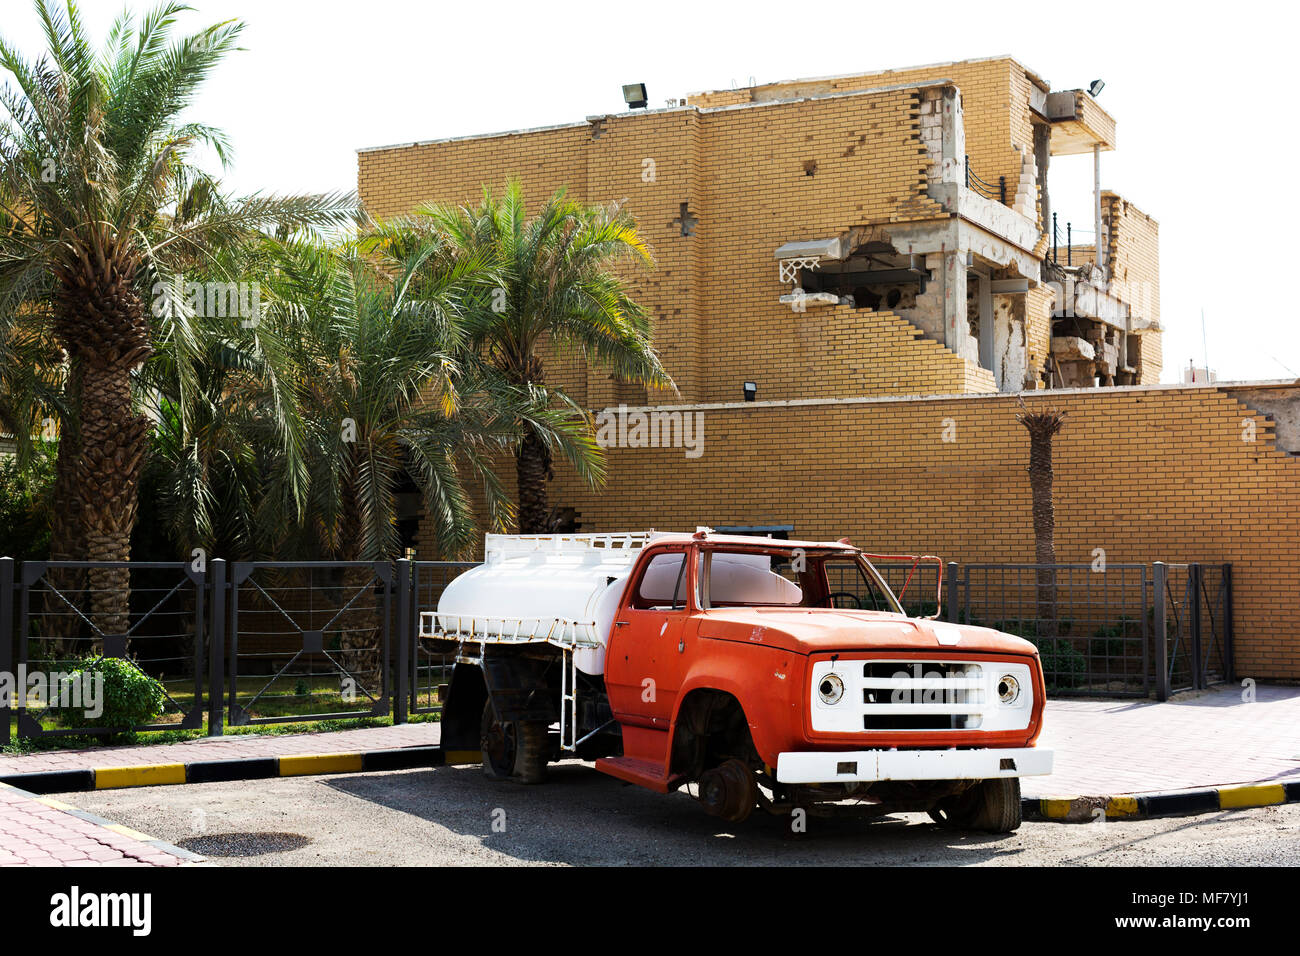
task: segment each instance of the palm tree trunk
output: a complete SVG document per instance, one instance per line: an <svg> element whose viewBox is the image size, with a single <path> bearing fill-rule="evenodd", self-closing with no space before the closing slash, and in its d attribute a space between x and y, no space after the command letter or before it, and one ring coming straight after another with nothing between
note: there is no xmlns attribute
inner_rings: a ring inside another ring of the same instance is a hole
<svg viewBox="0 0 1300 956"><path fill-rule="evenodd" d="M130 558L130 539L137 515L138 493L151 423L133 409L131 374L150 356L149 328L143 303L133 286L131 273L108 255L103 270L76 270L65 273L57 325L60 340L80 369L80 447L74 471L74 496L81 513L87 562L125 562ZM95 568L88 572L90 617L102 635L125 635L129 627L129 569Z"/></svg>
<svg viewBox="0 0 1300 956"><path fill-rule="evenodd" d="M1017 418L1028 430L1030 437L1030 450L1028 470L1031 489L1033 522L1035 539L1035 560L1038 567L1036 575L1038 634L1044 638L1055 638L1057 634L1057 613L1054 565L1056 561L1054 543L1055 520L1053 494L1053 438L1063 425L1065 415L1054 410L1035 414L1021 413Z"/></svg>
<svg viewBox="0 0 1300 956"><path fill-rule="evenodd" d="M80 363L74 360L69 363L69 376L64 390L69 413L61 423L55 467L51 524L50 557L52 561L78 561L86 559L81 503L76 493L76 466L82 449L78 427L82 375ZM60 659L72 652L72 643L80 631L81 619L69 604L84 613L84 592L86 577L84 569L50 568L44 576L49 589L44 596L41 632L54 642L54 653Z"/></svg>
<svg viewBox="0 0 1300 956"><path fill-rule="evenodd" d="M139 484L144 465L150 421L132 410L130 370L117 363L102 363L92 358L86 364L82 410L82 447L76 470L77 493L84 522L86 559L92 562L124 562L130 559L130 541L137 514ZM130 575L127 568L92 568L89 573L91 619L104 635L123 635L129 628Z"/></svg>
<svg viewBox="0 0 1300 956"><path fill-rule="evenodd" d="M552 476L550 450L542 440L530 431L525 433L516 452L516 464L518 499L518 525L520 534L538 534L548 532L547 521L549 513L546 483Z"/></svg>

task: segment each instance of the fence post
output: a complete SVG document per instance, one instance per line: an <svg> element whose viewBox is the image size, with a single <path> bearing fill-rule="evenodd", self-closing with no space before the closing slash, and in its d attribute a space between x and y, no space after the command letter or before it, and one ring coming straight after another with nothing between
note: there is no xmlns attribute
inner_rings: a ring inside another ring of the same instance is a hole
<svg viewBox="0 0 1300 956"><path fill-rule="evenodd" d="M14 646L14 588L15 560L4 556L0 561L0 674L13 674ZM8 744L10 740L10 724L12 716L12 710L7 697L0 697L0 744ZM17 687L16 677L13 684L16 693L22 693L23 689Z"/></svg>
<svg viewBox="0 0 1300 956"><path fill-rule="evenodd" d="M1154 662L1156 669L1156 696L1158 701L1167 701L1170 695L1169 684L1166 608L1167 567L1165 562L1153 562L1154 635L1155 647Z"/></svg>
<svg viewBox="0 0 1300 956"><path fill-rule="evenodd" d="M959 566L957 562L948 562L947 567L947 582L948 622L959 623L959 617L958 600L959 596L958 575Z"/></svg>
<svg viewBox="0 0 1300 956"><path fill-rule="evenodd" d="M225 672L224 651L226 640L226 590L227 568L225 559L216 558L211 563L211 624L209 636L209 702L208 736L223 736L223 715L225 692Z"/></svg>
<svg viewBox="0 0 1300 956"><path fill-rule="evenodd" d="M394 645L397 650L397 691L393 699L393 724L402 724L407 721L409 705L410 677L410 666L415 639L412 619L411 562L406 557L397 561L396 587L398 592L396 624L397 633Z"/></svg>
<svg viewBox="0 0 1300 956"><path fill-rule="evenodd" d="M1006 204L1006 176L999 176L999 186L1000 200L1002 204Z"/></svg>
<svg viewBox="0 0 1300 956"><path fill-rule="evenodd" d="M1224 675L1225 682L1235 682L1232 610L1232 565L1225 562L1222 566L1222 577L1223 599L1221 603L1223 622L1222 630L1224 643L1223 647Z"/></svg>
<svg viewBox="0 0 1300 956"><path fill-rule="evenodd" d="M1202 620L1201 609L1202 587L1202 564L1193 563L1188 566L1189 611L1193 665L1192 672L1193 688L1199 690L1206 687L1205 661L1202 652Z"/></svg>

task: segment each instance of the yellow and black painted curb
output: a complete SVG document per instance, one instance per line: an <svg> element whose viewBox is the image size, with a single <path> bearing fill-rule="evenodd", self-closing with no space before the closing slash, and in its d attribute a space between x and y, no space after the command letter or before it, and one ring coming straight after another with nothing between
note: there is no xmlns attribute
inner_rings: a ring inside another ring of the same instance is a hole
<svg viewBox="0 0 1300 956"><path fill-rule="evenodd" d="M193 783L225 782L309 775L400 770L481 763L481 754L476 751L444 751L438 746L416 746L371 751L309 754L27 773L0 777L0 785L8 785L31 794L42 794ZM1107 819L1137 819L1198 814L1300 802L1300 779L1280 782L1241 784L1201 789L1112 796L1036 797L1022 799L1022 816L1028 820L1059 822L1091 822L1103 816Z"/></svg>
<svg viewBox="0 0 1300 956"><path fill-rule="evenodd" d="M445 752L435 745L370 751L291 755L233 759L25 773L0 777L0 782L34 794L42 794L195 783L225 782L306 775L396 770L481 762L479 752Z"/></svg>
<svg viewBox="0 0 1300 956"><path fill-rule="evenodd" d="M1300 802L1300 779L1288 781L1239 784L1210 788L1129 795L1026 798L1022 801L1022 816L1026 819L1059 822L1090 822L1103 817L1110 820L1152 818L1198 814Z"/></svg>
<svg viewBox="0 0 1300 956"><path fill-rule="evenodd" d="M119 836L142 843L156 850L180 858L184 863L199 864L207 862L205 857L128 827L114 822L48 796L43 796L0 781L0 787L13 791L18 795L105 829Z"/></svg>

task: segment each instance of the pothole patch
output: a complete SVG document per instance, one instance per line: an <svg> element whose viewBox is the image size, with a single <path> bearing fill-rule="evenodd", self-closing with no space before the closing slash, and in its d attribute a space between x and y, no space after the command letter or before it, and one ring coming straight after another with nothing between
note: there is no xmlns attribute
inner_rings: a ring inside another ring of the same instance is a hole
<svg viewBox="0 0 1300 956"><path fill-rule="evenodd" d="M252 857L295 850L311 843L311 839L300 834L285 832L235 832L197 836L178 841L177 845L193 853L211 857Z"/></svg>

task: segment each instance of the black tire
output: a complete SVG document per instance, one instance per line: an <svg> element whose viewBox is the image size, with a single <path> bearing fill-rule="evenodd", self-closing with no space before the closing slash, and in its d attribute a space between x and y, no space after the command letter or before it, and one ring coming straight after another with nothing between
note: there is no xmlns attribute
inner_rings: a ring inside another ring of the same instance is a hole
<svg viewBox="0 0 1300 956"><path fill-rule="evenodd" d="M516 721L498 722L490 700L485 702L481 723L481 739L482 763L485 774L492 779L510 780L526 784L538 784L544 781L549 760L548 725L542 721Z"/></svg>
<svg viewBox="0 0 1300 956"><path fill-rule="evenodd" d="M948 827L997 833L1011 833L1018 829L1022 822L1020 778L1000 778L981 781L962 793L939 802L928 814L935 822Z"/></svg>

